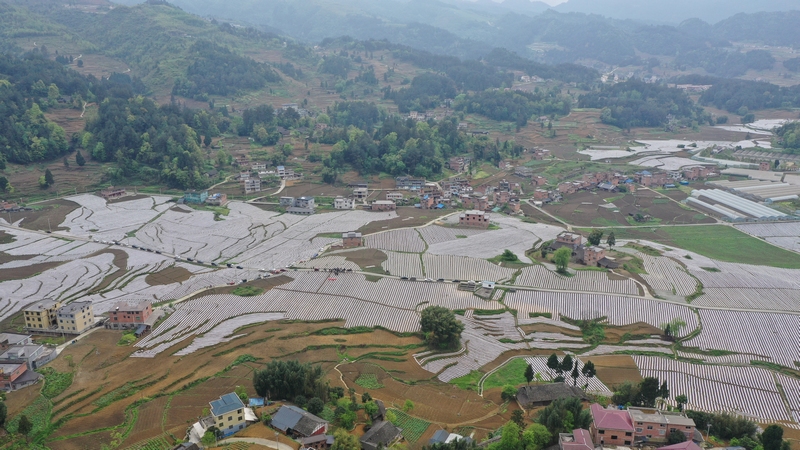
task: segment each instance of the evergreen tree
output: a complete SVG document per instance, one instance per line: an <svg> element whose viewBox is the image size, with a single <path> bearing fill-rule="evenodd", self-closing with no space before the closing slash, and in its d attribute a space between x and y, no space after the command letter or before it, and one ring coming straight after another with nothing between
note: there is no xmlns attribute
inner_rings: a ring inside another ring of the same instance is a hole
<svg viewBox="0 0 800 450"><path fill-rule="evenodd" d="M526 368L525 373L524 375L528 385L530 384L534 377L534 371L532 367L532 365L528 364Z"/></svg>
<svg viewBox="0 0 800 450"><path fill-rule="evenodd" d="M606 243L610 246L612 247L615 246L616 242L615 235L613 231L611 231L608 236Z"/></svg>
<svg viewBox="0 0 800 450"><path fill-rule="evenodd" d="M548 358L547 363L547 367L555 372L558 372L560 368L560 362L556 354L554 353Z"/></svg>
<svg viewBox="0 0 800 450"><path fill-rule="evenodd" d="M80 151L78 151L77 150L75 159L78 166L82 167L84 166L86 162L85 159Z"/></svg>
<svg viewBox="0 0 800 450"><path fill-rule="evenodd" d="M562 361L560 367L561 373L568 373L572 371L573 367L573 359L571 355L567 354Z"/></svg>
<svg viewBox="0 0 800 450"><path fill-rule="evenodd" d="M18 433L19 433L25 436L29 435L33 428L33 425L26 415L23 414L20 418L18 425Z"/></svg>
<svg viewBox="0 0 800 450"><path fill-rule="evenodd" d="M52 186L54 183L54 178L51 171L48 169L46 169L45 174L45 181L48 186Z"/></svg>

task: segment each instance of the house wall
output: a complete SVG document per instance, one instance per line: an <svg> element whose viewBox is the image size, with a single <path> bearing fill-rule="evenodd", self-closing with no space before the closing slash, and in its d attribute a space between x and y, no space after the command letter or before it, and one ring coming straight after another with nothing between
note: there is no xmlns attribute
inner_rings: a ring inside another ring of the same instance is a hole
<svg viewBox="0 0 800 450"><path fill-rule="evenodd" d="M81 310L70 314L59 313L57 318L58 322L59 330L78 334L82 333L94 325L94 316L91 304L81 307Z"/></svg>
<svg viewBox="0 0 800 450"><path fill-rule="evenodd" d="M123 310L115 311L113 310L108 313L110 317L108 323L111 328L131 328L143 324L152 313L152 306L148 303L147 306L141 310L138 311L134 310Z"/></svg>
<svg viewBox="0 0 800 450"><path fill-rule="evenodd" d="M624 445L628 446L633 444L634 439L633 432L629 431L608 429L598 429L592 426L591 431L594 443L598 445L602 444L605 445Z"/></svg>
<svg viewBox="0 0 800 450"><path fill-rule="evenodd" d="M214 415L216 427L226 436L230 435L243 429L246 427L246 422L244 418L244 409L239 409L222 415Z"/></svg>

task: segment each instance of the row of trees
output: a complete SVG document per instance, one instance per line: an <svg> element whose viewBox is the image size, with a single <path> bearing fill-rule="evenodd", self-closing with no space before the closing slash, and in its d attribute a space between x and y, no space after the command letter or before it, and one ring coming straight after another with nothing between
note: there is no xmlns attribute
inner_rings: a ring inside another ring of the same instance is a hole
<svg viewBox="0 0 800 450"><path fill-rule="evenodd" d="M518 127L525 126L531 116L569 115L572 101L571 97L562 95L559 87L547 90L537 88L534 92L489 90L458 96L454 105L455 110L480 114L494 120L515 122Z"/></svg>

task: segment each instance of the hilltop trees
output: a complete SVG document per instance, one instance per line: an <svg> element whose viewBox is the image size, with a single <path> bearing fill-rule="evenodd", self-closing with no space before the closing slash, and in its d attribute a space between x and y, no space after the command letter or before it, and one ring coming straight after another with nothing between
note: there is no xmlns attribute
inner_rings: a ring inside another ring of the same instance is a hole
<svg viewBox="0 0 800 450"><path fill-rule="evenodd" d="M260 370L256 370L253 377L253 384L256 392L259 396L274 399L293 399L299 396L324 399L328 398L328 388L323 379L322 367L309 364L301 364L297 360L285 361L273 360Z"/></svg>
<svg viewBox="0 0 800 450"><path fill-rule="evenodd" d="M455 314L450 310L446 308L438 306L430 306L422 311L420 324L422 332L427 342L431 347L439 349L450 349L455 348L459 345L461 334L464 329L464 325L455 318Z"/></svg>

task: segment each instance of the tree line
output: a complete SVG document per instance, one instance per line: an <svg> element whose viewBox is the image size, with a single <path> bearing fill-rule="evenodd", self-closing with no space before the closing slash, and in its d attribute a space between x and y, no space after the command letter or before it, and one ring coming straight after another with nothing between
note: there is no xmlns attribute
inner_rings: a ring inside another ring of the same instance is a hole
<svg viewBox="0 0 800 450"><path fill-rule="evenodd" d="M581 108L602 108L601 118L602 122L622 128L639 127L657 127L665 125L672 118L686 124L709 122L709 114L695 104L684 91L655 84L650 84L635 80L630 80L625 82L604 86L599 90L584 94L579 97L578 103Z"/></svg>

